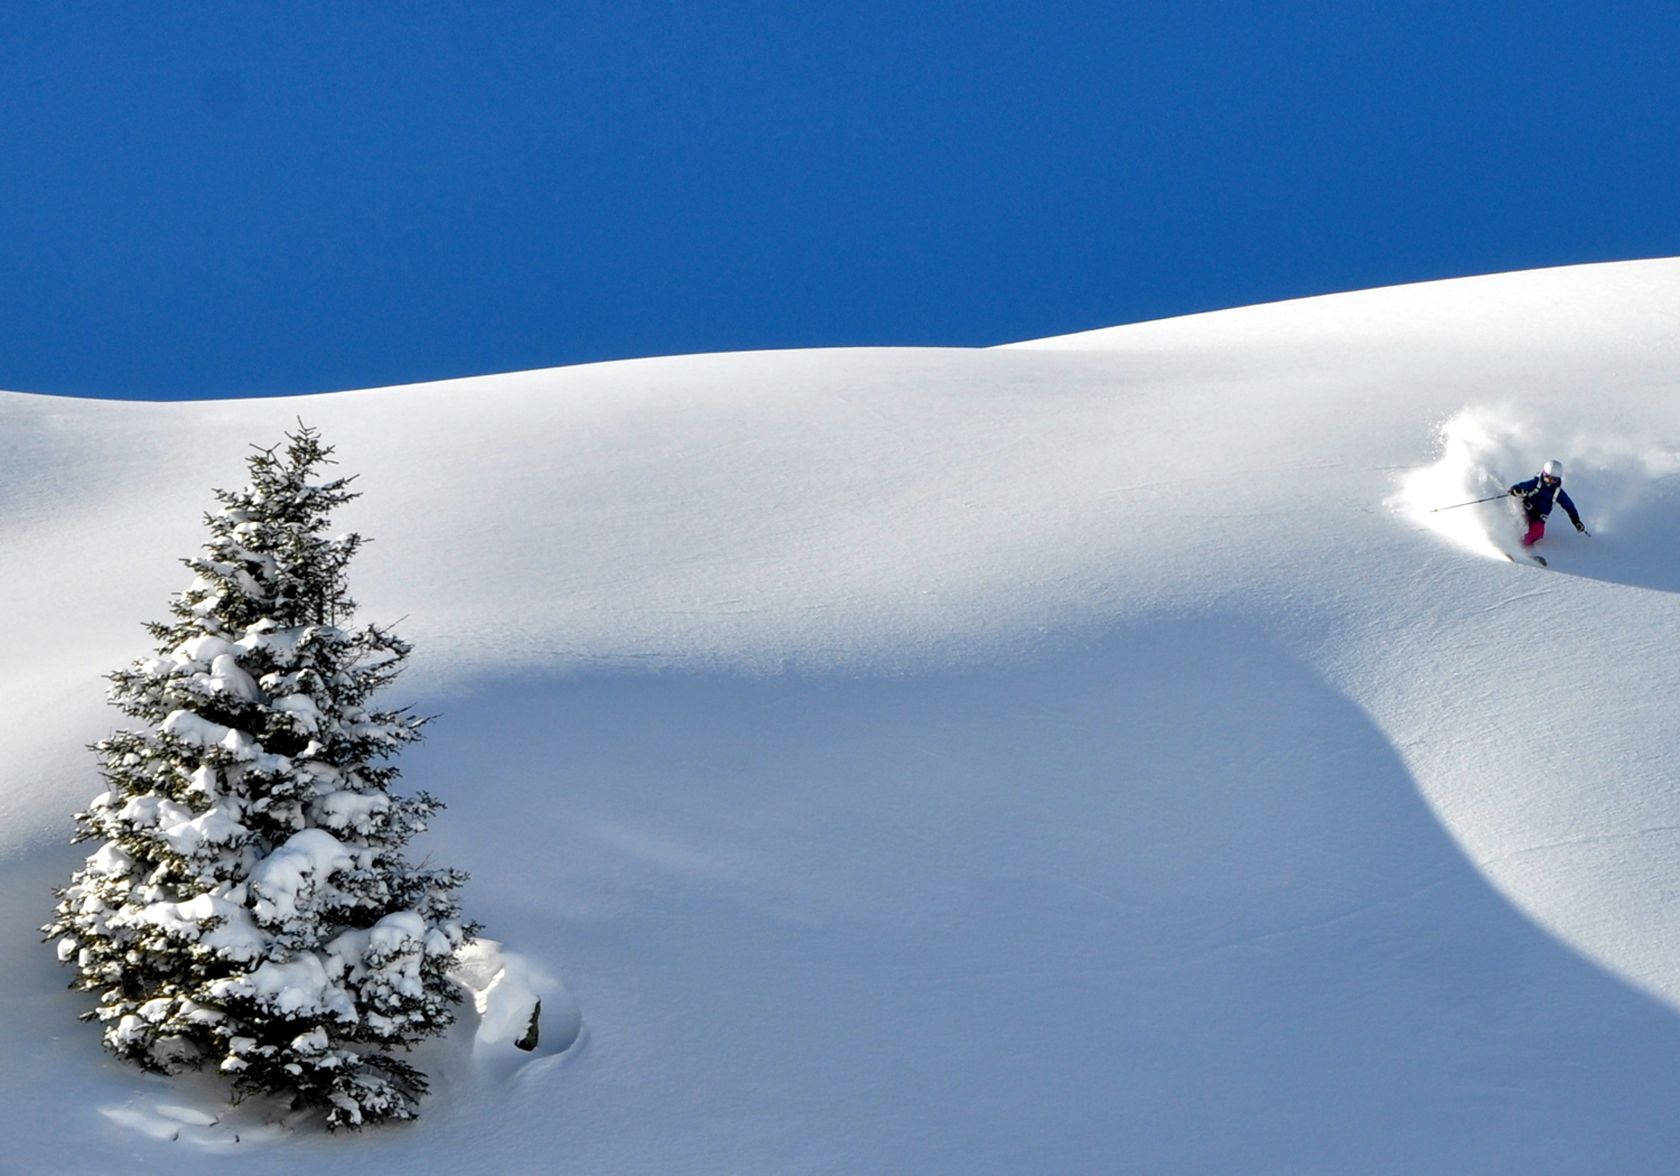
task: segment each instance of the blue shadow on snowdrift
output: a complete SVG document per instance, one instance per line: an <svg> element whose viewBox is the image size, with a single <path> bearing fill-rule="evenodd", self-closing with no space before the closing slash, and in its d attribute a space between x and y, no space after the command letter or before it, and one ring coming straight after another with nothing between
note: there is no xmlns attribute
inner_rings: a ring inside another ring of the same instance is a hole
<svg viewBox="0 0 1680 1176"><path fill-rule="evenodd" d="M779 1170L1008 1171L1573 1172L1663 1170L1680 1151L1680 1019L1536 928L1489 887L1441 829L1390 746L1360 711L1274 647L1225 626L1167 624L1030 667L892 680L730 680L669 675L502 683L447 711L409 777L452 802L433 839L439 857L475 871L469 901L492 935L563 970L597 1031L584 1064L514 1093L506 1110L584 1170L606 1164L634 1134L645 1169L727 1170L736 1156ZM542 844L537 874L511 876L500 846Z"/></svg>

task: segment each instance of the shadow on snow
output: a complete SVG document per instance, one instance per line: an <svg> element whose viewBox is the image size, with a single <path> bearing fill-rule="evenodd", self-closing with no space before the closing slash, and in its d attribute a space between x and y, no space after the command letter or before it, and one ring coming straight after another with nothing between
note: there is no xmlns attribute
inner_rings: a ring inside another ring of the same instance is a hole
<svg viewBox="0 0 1680 1176"><path fill-rule="evenodd" d="M474 869L475 910L497 935L559 964L595 1024L588 1128L558 1119L556 1144L587 1165L610 1158L619 1131L643 1132L650 1160L728 1167L732 1153L770 1164L911 1170L1073 1170L1122 1164L1142 1170L1536 1171L1640 1169L1680 1147L1680 1020L1535 927L1488 886L1436 822L1396 755L1365 715L1275 648L1224 627L1182 623L1027 668L884 681L724 680L674 676L506 682L446 714L414 779L452 801L441 853Z"/></svg>

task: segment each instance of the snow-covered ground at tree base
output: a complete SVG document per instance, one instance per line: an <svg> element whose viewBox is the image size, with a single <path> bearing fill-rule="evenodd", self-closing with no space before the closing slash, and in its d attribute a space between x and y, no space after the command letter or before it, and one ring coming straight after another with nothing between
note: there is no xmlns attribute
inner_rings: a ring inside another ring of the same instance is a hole
<svg viewBox="0 0 1680 1176"><path fill-rule="evenodd" d="M517 1172L1664 1172L1680 1149L1680 260L1516 273L1283 303L984 350L870 349L677 357L293 399L147 405L0 394L0 1121L5 1172ZM463 900L487 938L460 969L468 998L457 1030L415 1058L435 1082L418 1123L329 1136L275 1104L227 1107L214 1080L153 1078L109 1060L38 927L87 848L67 845L72 817L101 787L88 744L119 724L101 677L151 649L143 628L189 580L213 486L238 486L250 444L273 445L299 419L320 429L364 494L339 520L371 538L351 572L362 621L397 621L416 653L389 701L441 716L401 761L404 791L431 790L449 805L415 848L472 873ZM1519 532L1511 502L1430 510L1496 493L1559 458L1591 537L1553 515L1545 569L1504 559ZM513 1049L535 999L544 1001L538 1049Z"/></svg>

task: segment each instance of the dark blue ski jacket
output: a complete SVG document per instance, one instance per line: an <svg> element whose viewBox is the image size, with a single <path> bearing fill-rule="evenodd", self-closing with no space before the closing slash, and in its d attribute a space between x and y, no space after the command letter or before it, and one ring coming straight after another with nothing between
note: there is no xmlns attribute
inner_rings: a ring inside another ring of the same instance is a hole
<svg viewBox="0 0 1680 1176"><path fill-rule="evenodd" d="M1574 525L1579 529L1582 525L1577 509L1561 485L1547 485L1538 476L1510 487L1509 493L1520 497L1526 514L1531 518L1547 518L1552 510L1555 498L1557 504L1562 506Z"/></svg>

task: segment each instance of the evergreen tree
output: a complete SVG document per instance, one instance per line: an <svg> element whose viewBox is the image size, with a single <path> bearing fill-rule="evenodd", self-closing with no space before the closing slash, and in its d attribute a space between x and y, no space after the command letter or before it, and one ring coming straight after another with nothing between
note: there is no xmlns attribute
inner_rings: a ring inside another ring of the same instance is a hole
<svg viewBox="0 0 1680 1176"><path fill-rule="evenodd" d="M420 737L423 721L402 710L374 710L372 698L400 672L410 647L385 627L354 628L345 574L362 538L326 532L330 512L353 498L346 478L315 480L333 451L303 426L282 445L253 454L243 489L215 492L221 510L206 516L211 537L198 558L184 560L196 578L169 606L172 620L148 625L157 652L111 675L110 701L140 724L95 744L107 787L77 818L76 840L99 843L59 896L55 920L42 929L77 973L73 986L96 994L105 1045L120 1057L163 1072L213 1064L234 1083L236 1095L288 1091L297 1105L320 1107L331 1129L414 1116L426 1077L393 1053L447 1028L458 996L447 973L474 930L459 919L459 870L419 868L402 851L441 805L429 795L398 798L389 757Z"/></svg>

